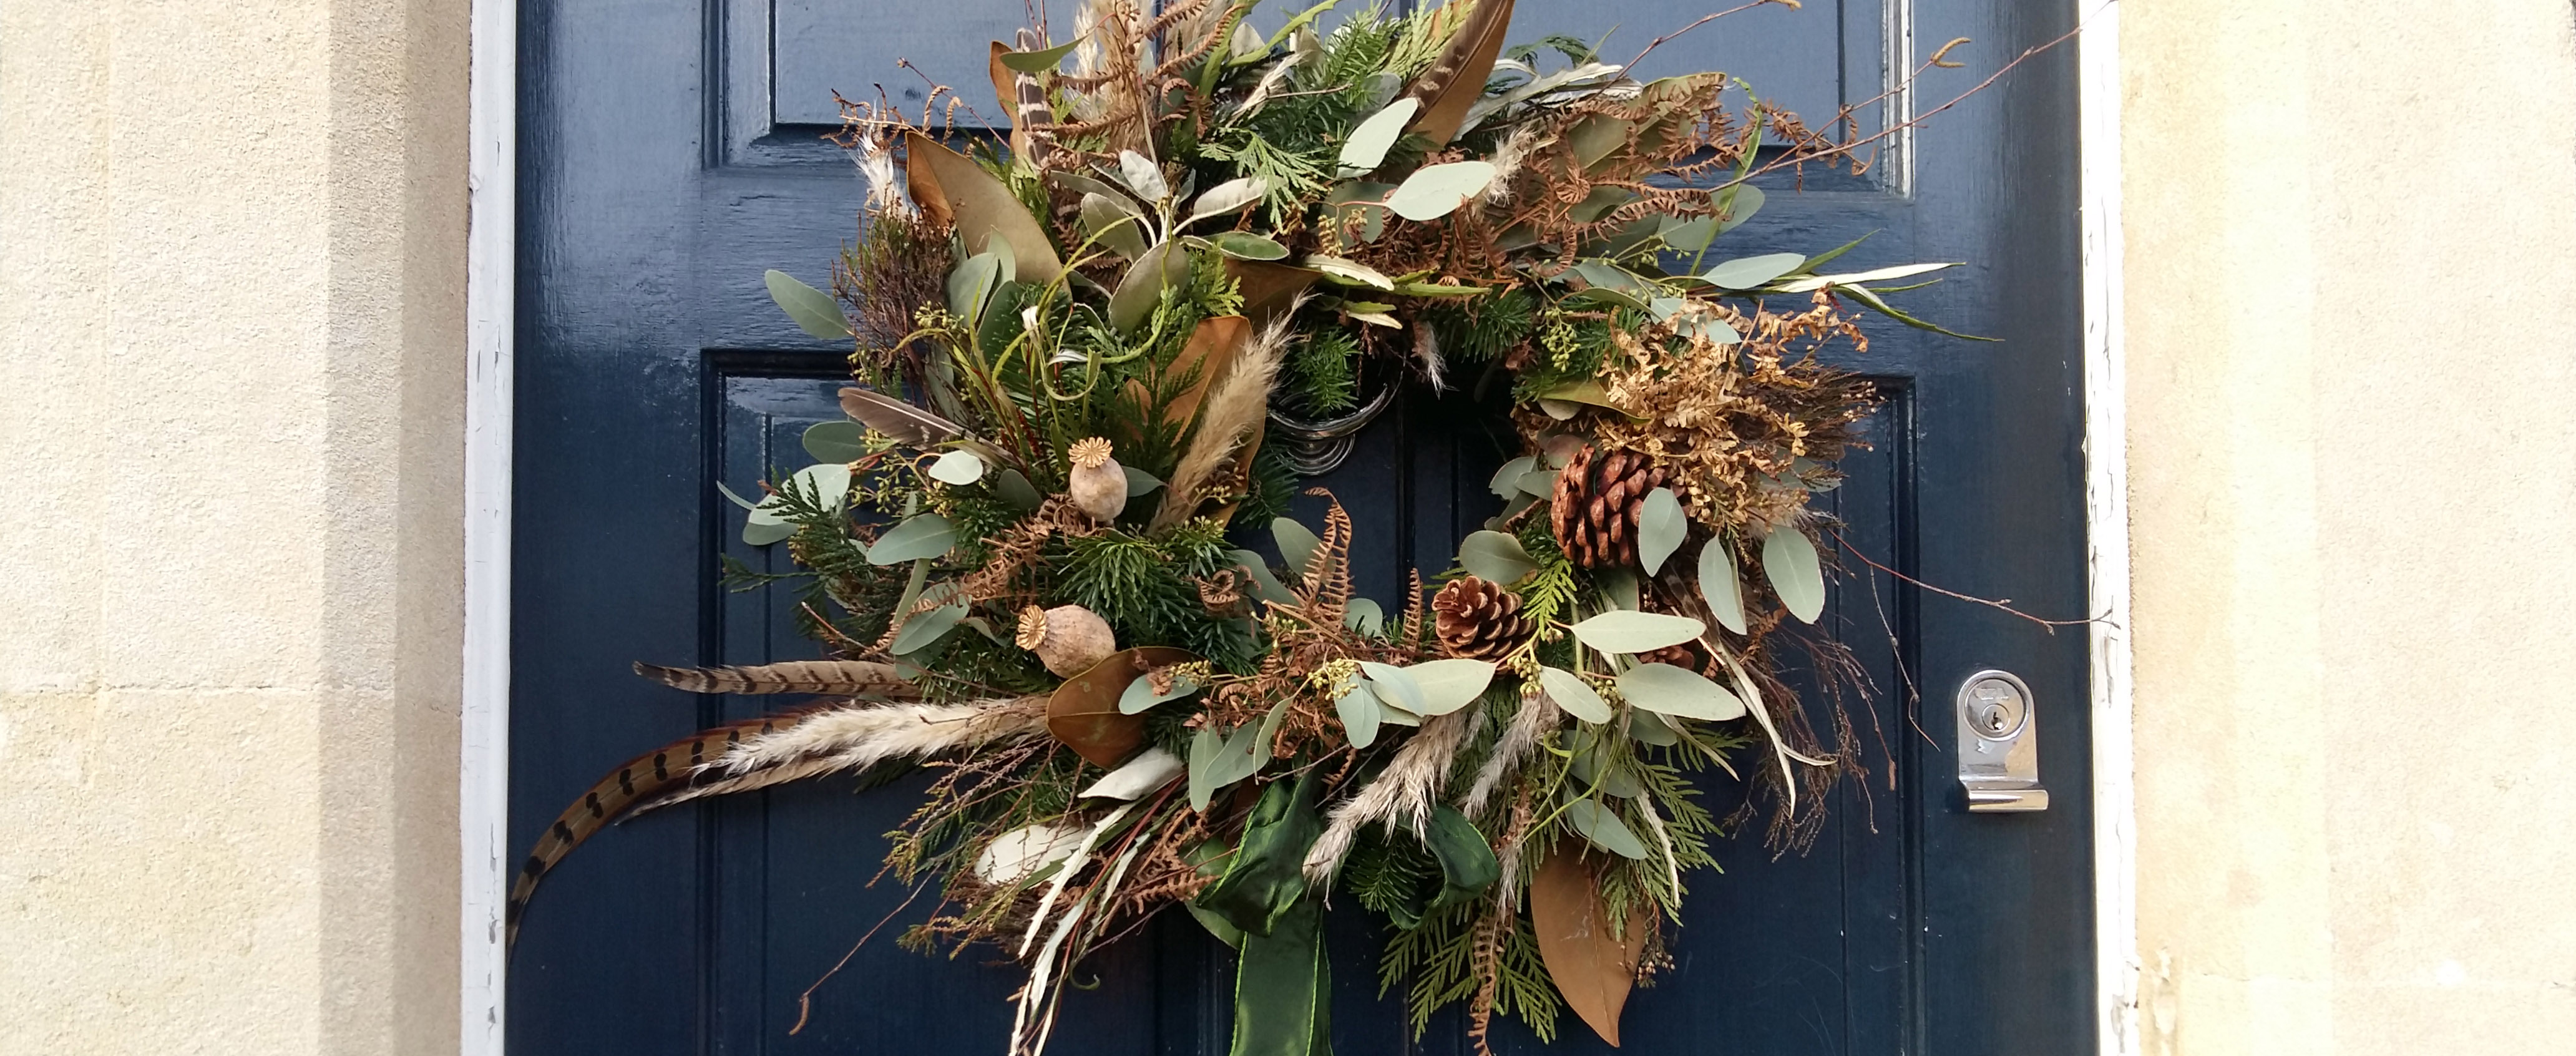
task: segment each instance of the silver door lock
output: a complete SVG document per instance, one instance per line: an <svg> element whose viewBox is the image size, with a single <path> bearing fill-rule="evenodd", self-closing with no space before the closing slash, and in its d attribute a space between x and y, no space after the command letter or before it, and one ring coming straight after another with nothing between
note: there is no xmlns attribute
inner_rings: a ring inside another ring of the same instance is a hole
<svg viewBox="0 0 2576 1056"><path fill-rule="evenodd" d="M2033 696L2024 681L2009 672L1989 669L1973 674L1961 684L1957 697L1959 774L1971 812L2022 812L2046 810L2049 804L2049 792L2039 785Z"/></svg>

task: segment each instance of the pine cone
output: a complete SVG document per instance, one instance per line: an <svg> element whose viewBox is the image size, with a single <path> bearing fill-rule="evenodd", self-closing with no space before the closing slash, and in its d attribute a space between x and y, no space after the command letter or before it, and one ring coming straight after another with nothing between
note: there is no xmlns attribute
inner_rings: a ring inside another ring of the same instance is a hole
<svg viewBox="0 0 2576 1056"><path fill-rule="evenodd" d="M1456 656L1481 659L1500 659L1519 646L1533 630L1529 620L1520 615L1521 599L1497 584L1469 575L1450 583L1437 594L1432 603L1437 637L1444 649Z"/></svg>
<svg viewBox="0 0 2576 1056"><path fill-rule="evenodd" d="M1576 452L1557 478L1551 506L1551 528L1571 563L1586 568L1627 566L1637 563L1636 525L1645 495L1665 482L1665 471L1637 453L1616 450L1603 456L1588 444Z"/></svg>
<svg viewBox="0 0 2576 1056"><path fill-rule="evenodd" d="M1684 642L1636 655L1638 663L1660 663L1706 674L1709 665L1704 654L1695 643Z"/></svg>

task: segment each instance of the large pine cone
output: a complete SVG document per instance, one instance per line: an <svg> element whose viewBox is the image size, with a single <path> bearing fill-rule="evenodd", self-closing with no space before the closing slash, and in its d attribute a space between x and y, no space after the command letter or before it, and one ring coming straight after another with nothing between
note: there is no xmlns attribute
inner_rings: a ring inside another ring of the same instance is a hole
<svg viewBox="0 0 2576 1056"><path fill-rule="evenodd" d="M1529 637L1533 627L1528 619L1520 615L1521 599L1497 584L1469 574L1447 585L1432 599L1436 634L1443 648L1455 656L1491 660L1505 657Z"/></svg>
<svg viewBox="0 0 2576 1056"><path fill-rule="evenodd" d="M1588 444L1576 452L1557 478L1551 506L1551 528L1571 563L1583 568L1620 567L1637 564L1637 522L1645 495L1665 482L1665 471L1637 453L1616 450L1603 456Z"/></svg>

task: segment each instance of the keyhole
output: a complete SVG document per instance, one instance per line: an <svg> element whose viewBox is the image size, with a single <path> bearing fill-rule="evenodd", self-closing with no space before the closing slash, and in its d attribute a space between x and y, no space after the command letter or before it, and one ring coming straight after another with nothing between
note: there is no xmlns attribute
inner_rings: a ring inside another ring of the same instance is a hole
<svg viewBox="0 0 2576 1056"><path fill-rule="evenodd" d="M2007 729L2010 717L2006 709L1997 705L1990 705L1986 708L1985 723L1988 733L2001 734Z"/></svg>

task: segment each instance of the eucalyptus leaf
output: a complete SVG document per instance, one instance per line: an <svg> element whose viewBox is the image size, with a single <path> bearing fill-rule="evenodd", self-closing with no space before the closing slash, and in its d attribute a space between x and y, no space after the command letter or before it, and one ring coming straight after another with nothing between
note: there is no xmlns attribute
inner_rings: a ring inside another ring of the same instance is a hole
<svg viewBox="0 0 2576 1056"><path fill-rule="evenodd" d="M1416 713L1426 716L1445 715L1462 709L1482 695L1491 682L1497 665L1491 661L1476 659L1443 659L1418 663L1404 669L1420 690L1425 706Z"/></svg>
<svg viewBox="0 0 2576 1056"><path fill-rule="evenodd" d="M1613 718L1613 710L1605 699L1584 680L1571 672L1550 666L1540 668L1539 678L1541 687L1560 709L1580 720L1592 723L1605 723Z"/></svg>
<svg viewBox="0 0 2576 1056"><path fill-rule="evenodd" d="M1640 600L1640 582L1634 570L1625 568L1605 568L1595 572L1595 581L1604 600L1610 607L1621 610L1635 611L1643 609Z"/></svg>
<svg viewBox="0 0 2576 1056"><path fill-rule="evenodd" d="M1136 259L1112 296L1109 313L1111 325L1122 331L1132 331L1150 317L1164 290L1187 280L1191 265L1187 249L1176 241L1167 240L1153 246Z"/></svg>
<svg viewBox="0 0 2576 1056"><path fill-rule="evenodd" d="M1643 793L1644 788L1633 772L1619 763L1609 746L1614 741L1596 729L1578 729L1579 743L1569 761L1569 775L1579 788L1618 798L1633 798Z"/></svg>
<svg viewBox="0 0 2576 1056"><path fill-rule="evenodd" d="M805 451L819 462L847 463L865 456L867 452L865 442L867 427L853 421L820 422L802 433L802 445Z"/></svg>
<svg viewBox="0 0 2576 1056"><path fill-rule="evenodd" d="M1612 211L1633 201L1639 197L1636 191L1613 185L1599 185L1594 187L1583 201L1575 205L1568 213L1568 220L1580 224L1591 224Z"/></svg>
<svg viewBox="0 0 2576 1056"><path fill-rule="evenodd" d="M1351 746L1356 749L1365 749L1376 741L1381 723L1382 709L1376 696L1369 686L1354 680L1350 688L1336 700L1336 710Z"/></svg>
<svg viewBox="0 0 2576 1056"><path fill-rule="evenodd" d="M1235 213L1261 200L1267 191L1267 182L1259 177L1243 177L1217 184L1195 199L1188 222Z"/></svg>
<svg viewBox="0 0 2576 1056"><path fill-rule="evenodd" d="M1697 571L1699 590L1719 624L1739 635L1748 633L1748 623L1743 604L1741 587L1732 550L1721 537L1704 544L1699 557Z"/></svg>
<svg viewBox="0 0 2576 1056"><path fill-rule="evenodd" d="M1656 574L1672 553L1680 547L1686 535L1688 521L1676 496L1669 488L1657 487L1649 492L1642 503L1638 517L1637 536L1640 560L1647 575Z"/></svg>
<svg viewBox="0 0 2576 1056"><path fill-rule="evenodd" d="M1522 494L1535 499L1546 499L1552 496L1561 473L1560 469L1550 468L1537 468L1525 474L1516 482L1516 486Z"/></svg>
<svg viewBox="0 0 2576 1056"><path fill-rule="evenodd" d="M1773 531L1765 538L1762 557L1766 579L1791 613L1803 622L1814 623L1821 614L1826 599L1818 552L1802 531L1784 527Z"/></svg>
<svg viewBox="0 0 2576 1056"><path fill-rule="evenodd" d="M1127 493L1130 498L1140 497L1164 486L1163 481L1140 469L1121 465L1127 480Z"/></svg>
<svg viewBox="0 0 2576 1056"><path fill-rule="evenodd" d="M1741 700L1725 688L1693 671L1669 664L1653 663L1640 665L1619 675L1616 681L1621 694L1632 707L1682 718L1721 721L1742 717L1747 712Z"/></svg>
<svg viewBox="0 0 2576 1056"><path fill-rule="evenodd" d="M947 519L937 514L919 514L892 527L869 548L869 560L872 565L884 566L922 559L934 559L946 554L955 544L955 531Z"/></svg>
<svg viewBox="0 0 2576 1056"><path fill-rule="evenodd" d="M1338 160L1343 169L1354 174L1372 171L1382 164L1387 153L1398 140L1421 106L1420 99L1408 97L1396 101L1360 123L1344 143Z"/></svg>
<svg viewBox="0 0 2576 1056"><path fill-rule="evenodd" d="M1286 567L1301 574L1310 562L1314 553L1321 545L1321 540L1301 523L1289 517L1276 517L1271 526L1273 536L1283 558Z"/></svg>
<svg viewBox="0 0 2576 1056"><path fill-rule="evenodd" d="M826 462L806 467L791 476L788 486L813 500L814 504L824 509L837 509L846 504L852 477L848 464L839 462Z"/></svg>
<svg viewBox="0 0 2576 1056"><path fill-rule="evenodd" d="M1382 700L1415 716L1428 714L1428 705L1422 688L1412 676L1403 669L1377 662L1362 661L1358 664Z"/></svg>
<svg viewBox="0 0 2576 1056"><path fill-rule="evenodd" d="M969 606L961 602L918 613L905 621L892 642L890 649L894 654L903 655L914 653L941 640L961 622L969 610Z"/></svg>
<svg viewBox="0 0 2576 1056"><path fill-rule="evenodd" d="M1153 678L1140 674L1123 689L1118 704L1119 713L1129 715L1139 714L1158 705L1187 696L1203 688L1196 680L1180 675L1172 676L1167 690L1158 693L1153 687Z"/></svg>
<svg viewBox="0 0 2576 1056"><path fill-rule="evenodd" d="M975 254L957 266L948 277L947 289L950 311L973 325L978 322L1000 279L1001 262L997 256L988 252Z"/></svg>
<svg viewBox="0 0 2576 1056"><path fill-rule="evenodd" d="M1228 231L1209 236L1208 241L1215 250L1230 258L1259 261L1275 261L1284 259L1289 253L1286 247L1266 237L1248 232Z"/></svg>
<svg viewBox="0 0 2576 1056"><path fill-rule="evenodd" d="M1347 603L1344 621L1346 628L1366 637L1379 637L1383 635L1385 618L1383 608L1374 600L1366 598L1353 598Z"/></svg>
<svg viewBox="0 0 2576 1056"><path fill-rule="evenodd" d="M1158 166L1132 149L1120 152L1118 173L1122 182L1142 200L1149 203L1161 202L1171 196L1171 191Z"/></svg>
<svg viewBox="0 0 2576 1056"><path fill-rule="evenodd" d="M1519 482L1522 476L1534 470L1537 465L1537 457L1525 455L1508 461L1495 473L1489 486L1490 490L1498 497L1507 500L1512 498L1522 490Z"/></svg>
<svg viewBox="0 0 2576 1056"><path fill-rule="evenodd" d="M1574 624L1570 629L1577 639L1599 651L1616 654L1633 654L1649 652L1697 639L1707 629L1699 620L1676 615L1631 611L1610 611Z"/></svg>
<svg viewBox="0 0 2576 1056"><path fill-rule="evenodd" d="M1482 530L1471 534L1461 544L1458 560L1467 571L1483 579L1506 585L1516 582L1536 569L1536 563L1515 537L1499 531Z"/></svg>
<svg viewBox="0 0 2576 1056"><path fill-rule="evenodd" d="M1654 746L1669 747L1679 743L1679 734L1658 713L1632 708L1627 713L1624 724L1626 731L1630 737L1642 743Z"/></svg>
<svg viewBox="0 0 2576 1056"><path fill-rule="evenodd" d="M1327 196L1326 203L1332 214L1332 221L1336 228L1347 231L1352 221L1358 221L1357 236L1364 242L1373 243L1382 236L1386 220L1391 214L1384 205L1386 197L1394 191L1394 185L1353 180L1335 186Z"/></svg>
<svg viewBox="0 0 2576 1056"><path fill-rule="evenodd" d="M1753 217L1762 208L1766 195L1760 188L1750 184L1741 184L1716 193L1715 206L1725 218L1718 229L1720 234L1734 229Z"/></svg>
<svg viewBox="0 0 2576 1056"><path fill-rule="evenodd" d="M1015 509L1025 512L1034 510L1043 504L1043 497L1018 469L1006 469L995 476L992 487L997 496Z"/></svg>
<svg viewBox="0 0 2576 1056"><path fill-rule="evenodd" d="M797 530L796 526L779 519L773 510L754 509L747 520L742 535L744 543L753 546L767 546L793 537Z"/></svg>
<svg viewBox="0 0 2576 1056"><path fill-rule="evenodd" d="M1610 808L1594 800L1584 799L1567 804L1564 817L1568 825L1596 846L1629 859L1642 860L1649 856L1645 845Z"/></svg>
<svg viewBox="0 0 2576 1056"><path fill-rule="evenodd" d="M1061 45L1034 51L1006 51L997 58L1005 67L1019 73L1035 74L1055 69L1064 57L1081 44L1081 37Z"/></svg>
<svg viewBox="0 0 2576 1056"><path fill-rule="evenodd" d="M1492 163L1480 160L1468 160L1427 166L1412 173L1388 199L1387 205L1396 214L1412 221L1425 222L1444 217L1485 192L1499 172Z"/></svg>
<svg viewBox="0 0 2576 1056"><path fill-rule="evenodd" d="M955 486L967 486L975 484L983 478L986 468L984 461L972 452L953 449L933 461L927 472L932 479Z"/></svg>
<svg viewBox="0 0 2576 1056"><path fill-rule="evenodd" d="M1266 601L1284 604L1293 602L1296 598L1285 587L1268 566L1266 558L1256 552L1248 550L1234 550L1229 554L1251 578L1256 596Z"/></svg>
<svg viewBox="0 0 2576 1056"><path fill-rule="evenodd" d="M1776 253L1727 261L1717 265L1701 275L1701 279L1713 285L1729 290L1747 290L1760 287L1796 270L1806 261L1802 255L1794 253Z"/></svg>
<svg viewBox="0 0 2576 1056"><path fill-rule="evenodd" d="M720 481L715 481L714 485L721 495L730 502L744 510L748 511L757 509L763 504L754 502L745 498Z"/></svg>
<svg viewBox="0 0 2576 1056"><path fill-rule="evenodd" d="M838 303L829 295L780 270L771 269L764 273L765 284L774 301L805 333L820 339L837 339L850 337L853 333Z"/></svg>

